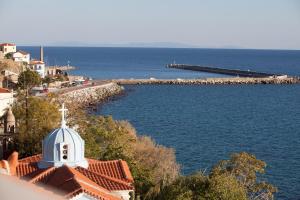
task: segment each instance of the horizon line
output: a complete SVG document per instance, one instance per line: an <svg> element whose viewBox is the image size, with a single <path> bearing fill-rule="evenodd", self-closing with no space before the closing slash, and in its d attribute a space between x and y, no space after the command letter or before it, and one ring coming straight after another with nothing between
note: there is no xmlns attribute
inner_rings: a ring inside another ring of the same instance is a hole
<svg viewBox="0 0 300 200"><path fill-rule="evenodd" d="M48 47L64 47L69 48L67 47L82 48L139 48L162 49L207 49L234 50L276 50L281 51L279 50L292 51L300 51L300 47L299 49L277 48L254 48L248 47L250 48L244 47L236 47L238 48L231 47L233 48L227 47L185 47L159 46L130 46L123 45L125 46L119 45L121 46L115 45L117 46L111 45L106 45L108 46L102 45L76 45L53 45L49 44L47 45L27 44L23 44L21 45L17 45L15 46L26 47L41 47L39 46Z"/></svg>

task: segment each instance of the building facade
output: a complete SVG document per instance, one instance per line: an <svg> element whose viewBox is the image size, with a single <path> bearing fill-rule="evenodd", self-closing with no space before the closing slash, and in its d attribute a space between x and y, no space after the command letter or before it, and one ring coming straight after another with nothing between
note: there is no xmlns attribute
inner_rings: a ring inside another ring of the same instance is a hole
<svg viewBox="0 0 300 200"><path fill-rule="evenodd" d="M42 78L44 78L46 74L45 63L42 61L36 60L32 60L29 64L30 69L37 72L41 77Z"/></svg>
<svg viewBox="0 0 300 200"><path fill-rule="evenodd" d="M16 62L23 62L29 64L30 62L30 54L24 51L18 50L17 52L13 53L13 60Z"/></svg>
<svg viewBox="0 0 300 200"><path fill-rule="evenodd" d="M0 88L0 117L4 115L10 106L12 105L14 100L13 93L7 89L4 88Z"/></svg>
<svg viewBox="0 0 300 200"><path fill-rule="evenodd" d="M16 45L11 43L4 43L0 44L0 51L2 51L4 56L9 53L15 53L16 51Z"/></svg>

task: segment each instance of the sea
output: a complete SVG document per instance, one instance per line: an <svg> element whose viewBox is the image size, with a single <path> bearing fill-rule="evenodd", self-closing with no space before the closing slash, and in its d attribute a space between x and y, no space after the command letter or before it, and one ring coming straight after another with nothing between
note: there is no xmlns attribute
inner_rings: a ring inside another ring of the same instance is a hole
<svg viewBox="0 0 300 200"><path fill-rule="evenodd" d="M249 152L267 163L265 174L259 177L260 180L265 180L278 187L278 192L274 197L281 200L300 200L300 85L129 85L125 87L126 94L98 106L97 115L110 115L119 120L128 120L136 129L138 134L152 137L157 143L175 149L177 160L180 164L183 174L190 174L200 170L208 171L222 159L229 159L232 153ZM221 77L221 75L165 68L166 64L175 63L193 64L234 69L239 69L296 76L300 76L300 51L292 50L202 49L144 48L60 47L44 47L45 62L49 65L65 65L69 64L77 68L69 74L81 75L95 79L142 78L158 78L162 79L177 78L194 78ZM35 58L39 58L39 47L20 47L20 49L27 51Z"/></svg>

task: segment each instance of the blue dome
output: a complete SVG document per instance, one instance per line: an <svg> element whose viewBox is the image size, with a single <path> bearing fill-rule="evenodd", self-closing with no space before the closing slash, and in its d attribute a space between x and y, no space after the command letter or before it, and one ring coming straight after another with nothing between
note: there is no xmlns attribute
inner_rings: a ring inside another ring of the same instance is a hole
<svg viewBox="0 0 300 200"><path fill-rule="evenodd" d="M80 166L86 168L88 167L88 163L84 156L84 141L77 132L70 128L64 125L60 128L56 129L49 134L43 141L43 148L42 159L39 163L39 168L58 167L65 165L72 167Z"/></svg>

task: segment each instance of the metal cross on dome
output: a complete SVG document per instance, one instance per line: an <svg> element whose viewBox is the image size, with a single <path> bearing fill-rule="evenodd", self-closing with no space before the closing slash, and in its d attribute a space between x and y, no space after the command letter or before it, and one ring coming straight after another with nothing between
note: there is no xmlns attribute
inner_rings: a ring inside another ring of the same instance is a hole
<svg viewBox="0 0 300 200"><path fill-rule="evenodd" d="M61 111L62 118L61 125L63 128L66 127L66 122L65 118L66 114L66 110L67 111L69 110L65 108L64 103L62 104L62 108L58 110Z"/></svg>

